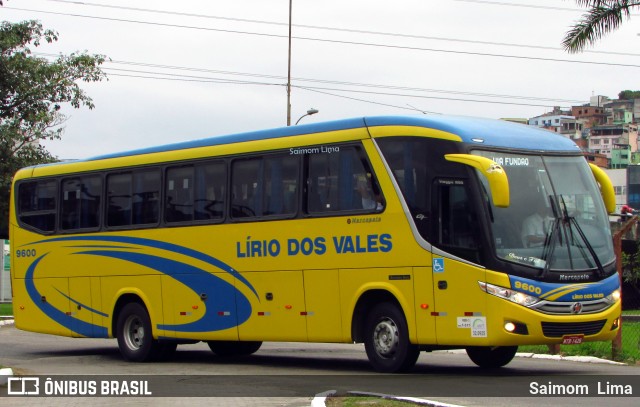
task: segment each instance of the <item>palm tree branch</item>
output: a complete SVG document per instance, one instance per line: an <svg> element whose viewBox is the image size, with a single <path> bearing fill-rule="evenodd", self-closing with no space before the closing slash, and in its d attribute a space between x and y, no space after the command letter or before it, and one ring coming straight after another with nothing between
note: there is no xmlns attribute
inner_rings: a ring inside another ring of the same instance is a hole
<svg viewBox="0 0 640 407"><path fill-rule="evenodd" d="M581 19L568 31L562 42L564 49L569 52L574 53L582 51L588 45L592 45L605 35L617 29L625 19L629 20L632 7L640 7L640 1L618 0L576 0L578 4L591 6L592 8L588 13L583 15Z"/></svg>

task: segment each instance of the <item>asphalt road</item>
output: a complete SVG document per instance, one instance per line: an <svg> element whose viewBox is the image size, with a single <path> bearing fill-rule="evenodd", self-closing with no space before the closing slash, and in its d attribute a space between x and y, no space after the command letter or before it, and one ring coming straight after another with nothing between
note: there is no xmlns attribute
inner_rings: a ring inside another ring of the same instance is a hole
<svg viewBox="0 0 640 407"><path fill-rule="evenodd" d="M131 388L133 381L147 382L149 395L138 397L39 397L4 397L0 404L4 406L58 405L65 406L84 405L203 405L310 406L316 394L329 390L344 394L350 391L379 393L415 397L463 406L538 406L551 403L562 406L638 406L640 399L640 366L631 366L524 357L517 357L505 368L494 370L479 369L462 353L440 352L422 353L414 370L410 374L383 375L372 372L361 344L266 343L254 356L239 358L221 358L213 354L206 344L180 345L174 359L166 362L138 364L126 362L120 357L115 340L66 338L20 331L9 325L0 327L0 365L12 368L18 375L39 377L43 384L48 377L57 382L97 382L98 387L106 381L127 382ZM577 393L581 396L558 397L559 392ZM0 388L0 394L7 394L6 390ZM622 394L631 391L632 397Z"/></svg>

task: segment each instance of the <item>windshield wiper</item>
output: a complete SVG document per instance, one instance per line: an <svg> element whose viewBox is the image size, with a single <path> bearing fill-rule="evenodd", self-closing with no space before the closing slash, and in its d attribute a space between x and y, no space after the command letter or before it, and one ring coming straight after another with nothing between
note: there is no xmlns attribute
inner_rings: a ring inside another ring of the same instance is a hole
<svg viewBox="0 0 640 407"><path fill-rule="evenodd" d="M544 243L544 250L543 248L542 258L545 262L545 264L540 275L543 279L550 270L551 261L554 254L558 238L560 238L560 245L562 245L562 237L560 231L560 224L561 220L557 206L553 196L549 194L550 205L552 209L554 217L553 223Z"/></svg>
<svg viewBox="0 0 640 407"><path fill-rule="evenodd" d="M563 218L564 222L569 224L569 230L572 234L573 239L573 228L570 226L573 225L581 238L595 263L598 273L600 277L604 277L606 273L599 259L599 258L592 245L587 238L582 228L575 217L569 215L563 196L561 194L560 199L562 202L562 206ZM570 246L571 245L567 244L568 250L570 252ZM571 260L570 253L569 254Z"/></svg>
<svg viewBox="0 0 640 407"><path fill-rule="evenodd" d="M560 220L556 217L553 222L550 232L545 241L544 245L544 249L542 254L542 258L545 262L544 266L540 275L541 278L544 278L550 269L551 261L557 245L558 236L560 236Z"/></svg>
<svg viewBox="0 0 640 407"><path fill-rule="evenodd" d="M570 224L574 225L576 230L585 244L595 263L600 277L604 277L606 273L600 261L598 256L590 242L588 240L581 227L577 221L575 217L568 217Z"/></svg>

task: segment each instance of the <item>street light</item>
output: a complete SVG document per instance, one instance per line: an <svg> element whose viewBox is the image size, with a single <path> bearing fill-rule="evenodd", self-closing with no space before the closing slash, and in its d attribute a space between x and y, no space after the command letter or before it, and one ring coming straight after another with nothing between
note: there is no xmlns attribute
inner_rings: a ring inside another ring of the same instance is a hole
<svg viewBox="0 0 640 407"><path fill-rule="evenodd" d="M306 114L303 115L296 121L295 125L297 125L303 117L309 116L315 114L319 112L319 110L312 108L308 110Z"/></svg>

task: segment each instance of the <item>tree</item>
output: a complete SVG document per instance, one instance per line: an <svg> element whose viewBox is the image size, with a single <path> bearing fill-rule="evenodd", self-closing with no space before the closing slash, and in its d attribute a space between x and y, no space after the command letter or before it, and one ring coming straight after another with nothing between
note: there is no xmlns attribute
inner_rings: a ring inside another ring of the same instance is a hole
<svg viewBox="0 0 640 407"><path fill-rule="evenodd" d="M640 91L622 90L624 91L619 92L618 97L618 99L623 100L639 99L640 97Z"/></svg>
<svg viewBox="0 0 640 407"><path fill-rule="evenodd" d="M566 34L562 44L566 51L573 53L581 52L585 49L587 45L593 45L605 35L617 29L624 21L630 18L632 9L640 7L640 0L575 0L578 5L590 8L574 26Z"/></svg>
<svg viewBox="0 0 640 407"><path fill-rule="evenodd" d="M68 103L75 108L85 106L91 109L95 106L90 98L80 87L76 81L95 82L107 77L99 67L105 60L104 55L90 55L85 52L59 56L53 61L32 55L30 46L38 47L43 40L50 44L58 39L58 34L51 30L45 30L38 21L27 21L19 23L4 22L0 23L0 237L6 237L8 233L9 194L13 175L21 167L54 161L54 157L41 145L39 141L60 139L64 130L65 115L61 111L62 104Z"/></svg>

